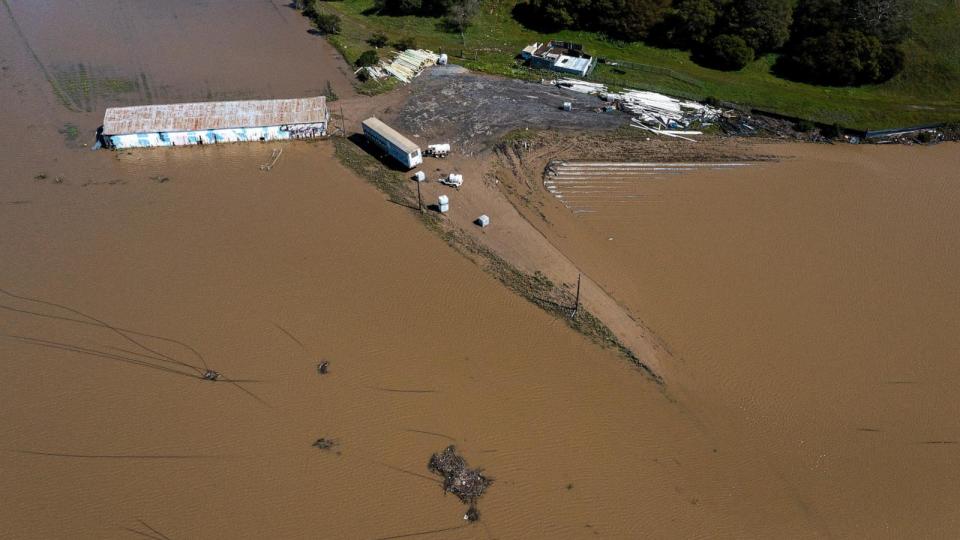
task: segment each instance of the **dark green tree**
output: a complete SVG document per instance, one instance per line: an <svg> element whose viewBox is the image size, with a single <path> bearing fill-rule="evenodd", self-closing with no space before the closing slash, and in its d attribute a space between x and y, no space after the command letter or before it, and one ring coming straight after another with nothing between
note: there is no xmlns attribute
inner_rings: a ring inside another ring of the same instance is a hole
<svg viewBox="0 0 960 540"><path fill-rule="evenodd" d="M731 71L740 70L754 59L754 51L741 36L722 34L711 39L695 52L695 59L701 64L717 69Z"/></svg>
<svg viewBox="0 0 960 540"><path fill-rule="evenodd" d="M666 32L664 36L666 44L677 47L692 47L703 44L711 37L718 18L717 3L713 0L676 0L665 21Z"/></svg>
<svg viewBox="0 0 960 540"><path fill-rule="evenodd" d="M775 71L788 78L821 84L844 86L881 82L895 76L903 67L904 57L898 46L905 34L907 12L902 0L798 0L791 29L791 37L775 67Z"/></svg>
<svg viewBox="0 0 960 540"><path fill-rule="evenodd" d="M356 67L364 67L376 65L379 61L379 56L375 50L367 50L360 55L355 62Z"/></svg>
<svg viewBox="0 0 960 540"><path fill-rule="evenodd" d="M652 27L663 20L671 0L594 0L588 9L581 8L579 18L583 23L580 27L605 33L609 36L627 41L638 41L644 39Z"/></svg>
<svg viewBox="0 0 960 540"><path fill-rule="evenodd" d="M820 84L843 86L858 85L878 81L882 73L881 67L882 43L874 36L869 36L855 30L833 31L823 35L807 38L798 44L790 58L792 74L804 80Z"/></svg>
<svg viewBox="0 0 960 540"><path fill-rule="evenodd" d="M792 7L791 0L730 0L724 4L723 11L717 32L740 36L758 55L778 49L785 44L790 35L790 28L792 17Z"/></svg>

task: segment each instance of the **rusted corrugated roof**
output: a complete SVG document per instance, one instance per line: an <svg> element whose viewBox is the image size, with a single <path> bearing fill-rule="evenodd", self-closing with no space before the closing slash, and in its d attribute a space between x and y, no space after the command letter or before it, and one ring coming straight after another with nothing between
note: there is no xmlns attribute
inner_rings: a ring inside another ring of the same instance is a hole
<svg viewBox="0 0 960 540"><path fill-rule="evenodd" d="M160 132L169 132L269 126L291 124L319 123L328 120L324 96L307 98L188 103L110 108L106 109L103 126L103 134L108 135Z"/></svg>

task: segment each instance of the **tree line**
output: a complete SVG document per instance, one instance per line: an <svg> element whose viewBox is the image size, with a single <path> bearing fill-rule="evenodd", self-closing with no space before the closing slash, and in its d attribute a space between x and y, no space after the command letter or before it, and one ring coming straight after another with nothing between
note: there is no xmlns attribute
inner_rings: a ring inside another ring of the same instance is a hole
<svg viewBox="0 0 960 540"><path fill-rule="evenodd" d="M463 32L472 24L473 18L479 10L481 0L375 0L373 9L376 13L388 15L415 15L441 17L447 30L454 32Z"/></svg>
<svg viewBox="0 0 960 540"><path fill-rule="evenodd" d="M774 69L778 76L825 85L856 85L881 82L895 75L903 68L903 55L899 48L908 31L908 0L525 0L514 7L514 17L524 25L542 32L570 29L593 31L623 41L645 41L653 45L690 50L695 61L709 67L726 70L739 70L761 55L773 52L780 53Z"/></svg>

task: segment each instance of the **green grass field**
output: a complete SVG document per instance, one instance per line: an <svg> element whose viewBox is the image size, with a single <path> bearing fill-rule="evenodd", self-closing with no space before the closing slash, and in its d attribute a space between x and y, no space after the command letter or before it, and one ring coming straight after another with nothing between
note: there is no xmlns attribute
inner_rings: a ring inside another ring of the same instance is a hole
<svg viewBox="0 0 960 540"><path fill-rule="evenodd" d="M451 61L475 70L509 77L539 79L543 74L518 66L514 59L522 47L530 43L554 38L582 43L587 52L614 62L627 62L631 67L599 65L590 79L614 86L650 90L697 99L711 97L774 112L857 129L876 129L936 122L960 122L960 4L955 0L914 0L914 35L903 44L908 59L905 70L892 80L880 85L851 88L821 87L779 79L769 73L774 56L763 57L739 72L722 72L701 67L692 62L685 51L660 49L637 43L612 43L593 33L568 31L545 35L524 28L510 16L516 0L487 0L461 43L460 35L443 32L440 18L364 15L373 5L373 0L346 0L341 2L322 2L322 7L336 12L342 17L343 29L332 41L351 62L362 52L371 48L365 41L376 32L384 32L392 41L407 36L416 37L418 47L449 53Z"/></svg>

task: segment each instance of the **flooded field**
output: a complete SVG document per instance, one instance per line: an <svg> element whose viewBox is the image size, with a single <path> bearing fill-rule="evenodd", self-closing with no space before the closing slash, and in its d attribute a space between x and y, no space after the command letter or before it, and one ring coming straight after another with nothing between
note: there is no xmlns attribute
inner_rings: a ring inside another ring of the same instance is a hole
<svg viewBox="0 0 960 540"><path fill-rule="evenodd" d="M106 106L198 100L353 94L336 52L307 31L306 21L280 1L60 2L0 0L0 157L0 457L0 536L12 538L724 538L949 536L958 526L956 368L958 324L956 147L917 148L775 147L762 152L794 156L779 163L753 163L742 170L689 170L662 179L636 175L626 194L645 201L577 215L544 191L552 226L543 233L661 337L673 352L665 389L507 290L428 231L409 213L336 163L330 142L228 145L122 152L87 149ZM464 506L427 472L427 459L450 443L494 479L474 525L463 522ZM226 380L203 381L207 369L219 371ZM347 111L362 111L368 101L347 101ZM312 446L320 438L336 441L329 451ZM317 374L320 360L330 361L330 373ZM260 168L283 149L271 171Z"/></svg>
<svg viewBox="0 0 960 540"><path fill-rule="evenodd" d="M0 441L0 536L16 538L393 538L430 533L433 538L555 538L661 536L739 536L815 530L766 468L746 467L738 443L718 437L615 354L600 349L506 290L427 231L409 214L336 164L330 143L243 144L124 153L86 149L107 105L216 97L286 97L313 93L338 77L331 50L305 33L305 23L278 2L4 2L0 16L2 154L5 166L0 181ZM460 502L444 494L425 466L430 454L452 443L496 480L480 504L481 522L466 527ZM82 72L136 83L95 82L77 94L63 77ZM277 146L284 152L271 171L260 171ZM320 437L337 441L330 452L311 446ZM330 374L319 376L315 366L322 358L330 361ZM201 379L207 368L234 382ZM271 39L246 39L245 29Z"/></svg>
<svg viewBox="0 0 960 540"><path fill-rule="evenodd" d="M783 156L780 162L756 162L744 167L682 167L678 165L618 166L628 172L608 173L573 163L546 177L548 237L666 343L674 357L664 376L682 403L703 414L704 423L738 434L758 459L772 467L823 532L846 537L946 537L960 525L960 490L955 483L960 439L957 352L960 348L960 235L959 147L951 143L929 148L798 145L756 147L757 154Z"/></svg>

